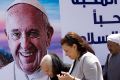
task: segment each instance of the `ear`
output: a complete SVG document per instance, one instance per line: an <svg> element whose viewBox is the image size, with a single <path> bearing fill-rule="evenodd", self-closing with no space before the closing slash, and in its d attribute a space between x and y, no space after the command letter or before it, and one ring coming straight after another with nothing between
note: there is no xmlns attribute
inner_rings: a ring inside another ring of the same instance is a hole
<svg viewBox="0 0 120 80"><path fill-rule="evenodd" d="M54 31L53 28L54 27L48 26L47 33L48 38L51 38L53 34Z"/></svg>
<svg viewBox="0 0 120 80"><path fill-rule="evenodd" d="M77 45L75 44L73 44L73 47L76 51L77 49Z"/></svg>
<svg viewBox="0 0 120 80"><path fill-rule="evenodd" d="M4 29L4 32L8 39L9 39L6 29Z"/></svg>
<svg viewBox="0 0 120 80"><path fill-rule="evenodd" d="M49 46L51 41L51 39L53 35L54 31L53 27L49 25L47 28L47 46Z"/></svg>

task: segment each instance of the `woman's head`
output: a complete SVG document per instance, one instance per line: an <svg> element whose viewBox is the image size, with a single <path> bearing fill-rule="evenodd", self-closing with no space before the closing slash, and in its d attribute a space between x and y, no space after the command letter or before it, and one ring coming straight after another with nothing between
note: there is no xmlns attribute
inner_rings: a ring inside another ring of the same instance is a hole
<svg viewBox="0 0 120 80"><path fill-rule="evenodd" d="M41 61L40 66L41 68L45 73L46 74L51 77L53 75L52 70L52 60L51 56L47 54L47 55L44 56Z"/></svg>
<svg viewBox="0 0 120 80"><path fill-rule="evenodd" d="M40 65L42 70L49 76L51 77L55 77L56 75L61 73L62 70L64 70L64 65L60 58L55 54L51 53L46 55L45 55L42 60Z"/></svg>
<svg viewBox="0 0 120 80"><path fill-rule="evenodd" d="M92 53L94 53L94 52L86 41L80 36L76 33L74 32L68 32L65 36L61 41L62 48L63 48L66 53L66 55L70 57L71 59L75 59L81 56L86 52L88 51Z"/></svg>

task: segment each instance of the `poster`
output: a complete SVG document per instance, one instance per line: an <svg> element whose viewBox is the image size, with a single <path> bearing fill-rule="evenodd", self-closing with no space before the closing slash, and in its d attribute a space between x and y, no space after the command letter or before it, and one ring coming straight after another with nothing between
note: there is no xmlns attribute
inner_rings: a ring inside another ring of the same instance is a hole
<svg viewBox="0 0 120 80"><path fill-rule="evenodd" d="M111 34L115 34L120 32L120 0L60 0L60 14L61 28L62 38L68 32L72 31L78 33L79 35L84 37L91 45L94 50L96 55L100 61L102 65L104 65L106 58L106 57L109 52L107 48L106 41L107 43L107 36ZM68 62L72 62L63 54L64 55L63 57L64 61Z"/></svg>
<svg viewBox="0 0 120 80"><path fill-rule="evenodd" d="M61 33L60 18L59 0L38 0L45 9L48 16L50 22L54 29L54 33L52 39L51 44L48 50L50 53L55 53L62 58L63 54L62 56L62 51L60 43L61 37ZM4 49L9 52L9 49L6 36L4 32L5 24L5 12L6 8L10 5L10 3L14 1L15 0L1 0L0 3L1 1L0 10L0 45L1 43L0 48Z"/></svg>

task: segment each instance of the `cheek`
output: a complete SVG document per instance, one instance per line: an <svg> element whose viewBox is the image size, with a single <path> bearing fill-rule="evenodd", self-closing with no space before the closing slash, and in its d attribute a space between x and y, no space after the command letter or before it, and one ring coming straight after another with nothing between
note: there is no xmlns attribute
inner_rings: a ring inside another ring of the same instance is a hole
<svg viewBox="0 0 120 80"><path fill-rule="evenodd" d="M12 55L14 60L17 61L18 59L16 51L18 50L18 43L17 43L14 41L10 41L8 42L10 50L10 51Z"/></svg>
<svg viewBox="0 0 120 80"><path fill-rule="evenodd" d="M16 51L18 47L19 43L18 41L8 40L9 47L12 54L14 54Z"/></svg>
<svg viewBox="0 0 120 80"><path fill-rule="evenodd" d="M49 74L48 68L44 67L43 70L48 76Z"/></svg>
<svg viewBox="0 0 120 80"><path fill-rule="evenodd" d="M69 52L70 55L73 55L74 53L71 49Z"/></svg>
<svg viewBox="0 0 120 80"><path fill-rule="evenodd" d="M47 49L45 41L41 41L40 39L36 39L38 40L33 40L31 41L32 43L39 51L38 57L41 62L41 58L47 53Z"/></svg>
<svg viewBox="0 0 120 80"><path fill-rule="evenodd" d="M46 49L46 44L47 46L46 42L47 44L46 40L42 40L41 38L39 39L35 39L31 40L32 44L35 44L33 45L37 47L35 48L39 48L37 49L42 50Z"/></svg>
<svg viewBox="0 0 120 80"><path fill-rule="evenodd" d="M107 46L108 49L111 49L111 46Z"/></svg>

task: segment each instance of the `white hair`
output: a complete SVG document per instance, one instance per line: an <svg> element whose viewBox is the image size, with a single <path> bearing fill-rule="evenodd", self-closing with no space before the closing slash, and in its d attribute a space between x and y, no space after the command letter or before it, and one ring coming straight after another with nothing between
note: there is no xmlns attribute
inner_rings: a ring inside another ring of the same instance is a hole
<svg viewBox="0 0 120 80"><path fill-rule="evenodd" d="M48 54L44 56L41 61L41 65L46 64L50 66L52 66L52 59L50 55Z"/></svg>

